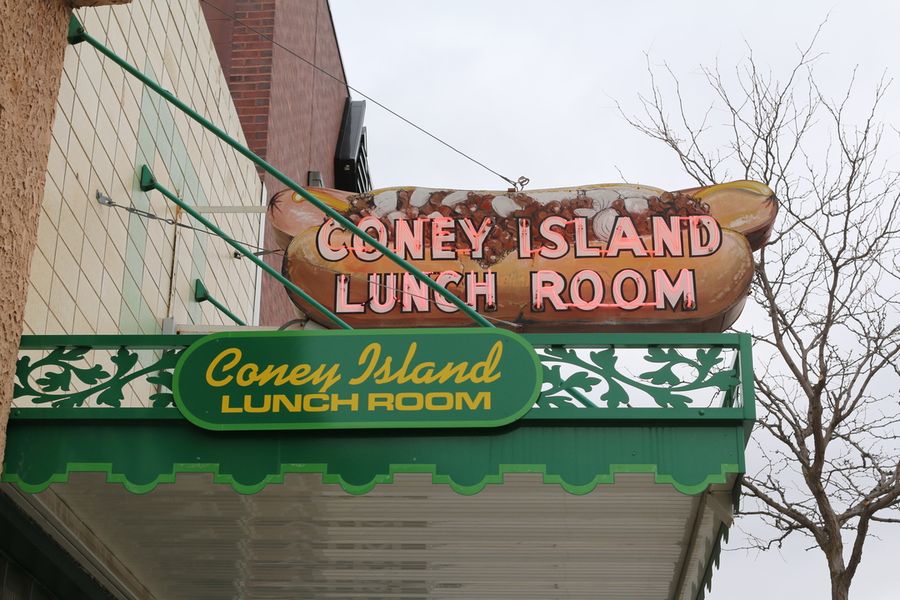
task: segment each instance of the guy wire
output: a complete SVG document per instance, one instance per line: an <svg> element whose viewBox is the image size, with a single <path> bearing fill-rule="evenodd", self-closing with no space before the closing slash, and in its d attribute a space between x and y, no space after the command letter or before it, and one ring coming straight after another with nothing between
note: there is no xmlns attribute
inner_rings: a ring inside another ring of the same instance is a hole
<svg viewBox="0 0 900 600"><path fill-rule="evenodd" d="M330 73L277 41L270 36L251 26L207 0L200 0L203 4L216 11L226 18L261 37L330 78L344 85L350 90L381 108L402 121L428 136L453 151L495 175L520 191L529 182L528 178L523 176L515 180L505 176L420 126L358 89L352 86L346 81Z"/></svg>

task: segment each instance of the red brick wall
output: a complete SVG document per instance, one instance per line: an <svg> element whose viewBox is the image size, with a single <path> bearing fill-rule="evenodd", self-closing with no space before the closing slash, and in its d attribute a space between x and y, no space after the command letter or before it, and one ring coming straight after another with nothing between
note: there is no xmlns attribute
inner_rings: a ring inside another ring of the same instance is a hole
<svg viewBox="0 0 900 600"><path fill-rule="evenodd" d="M235 9L235 0L206 0L200 3L212 38L225 77L227 80L230 72L232 49L232 38L234 27L233 20L226 15L234 15ZM208 5L212 4L215 8Z"/></svg>
<svg viewBox="0 0 900 600"><path fill-rule="evenodd" d="M321 171L326 186L334 186L333 161L345 101L348 95L346 85L318 71L292 53L296 54L343 81L345 76L327 0L215 0L217 6L253 28L275 39L281 48L239 24L228 20L228 25L213 21L222 14L205 6L205 13L250 148L301 185L306 185L308 170ZM263 280L260 324L278 326L298 316L281 284L266 276ZM263 178L270 195L285 187L265 173ZM281 256L271 255L266 257L268 263L280 271ZM266 247L275 247L271 231L266 230Z"/></svg>

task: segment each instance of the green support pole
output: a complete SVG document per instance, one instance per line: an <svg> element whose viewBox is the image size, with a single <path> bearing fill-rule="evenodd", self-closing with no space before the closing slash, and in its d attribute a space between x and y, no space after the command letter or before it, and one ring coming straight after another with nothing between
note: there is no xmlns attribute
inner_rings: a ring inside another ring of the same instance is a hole
<svg viewBox="0 0 900 600"><path fill-rule="evenodd" d="M206 287L200 279L196 279L195 282L194 301L199 302L208 302L217 308L221 312L227 316L238 325L245 327L246 323L236 315L223 304L214 297L210 295Z"/></svg>
<svg viewBox="0 0 900 600"><path fill-rule="evenodd" d="M235 249L308 303L328 317L332 322L344 329L353 329L348 324L293 283L287 279L242 245L234 240L196 210L158 182L147 165L142 165L140 173L140 190L147 192L153 190L159 191L162 195L182 209L192 217L218 236Z"/></svg>
<svg viewBox="0 0 900 600"><path fill-rule="evenodd" d="M291 179L195 111L172 94L102 44L85 31L77 19L73 14L67 37L70 44L86 42L157 93L166 100L220 139L302 197L345 228L379 251L390 260L409 272L420 281L454 305L480 325L486 327L494 327L489 321L451 292L442 286L364 231L360 229L343 215L316 198Z"/></svg>

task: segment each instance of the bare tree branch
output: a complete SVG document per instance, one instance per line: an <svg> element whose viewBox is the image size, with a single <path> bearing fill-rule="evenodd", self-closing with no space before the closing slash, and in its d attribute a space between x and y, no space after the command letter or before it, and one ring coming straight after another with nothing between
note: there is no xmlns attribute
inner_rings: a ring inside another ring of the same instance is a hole
<svg viewBox="0 0 900 600"><path fill-rule="evenodd" d="M748 58L731 70L717 64L701 67L702 84L687 86L667 63L655 68L647 57L650 92L640 96L641 115L621 114L632 127L669 148L687 176L704 186L735 176L766 182L780 200L779 219L768 246L759 252L752 298L767 316L764 328L752 333L757 347L756 397L762 409L753 440L767 459L756 472L746 474L742 482L751 506L741 514L763 520L773 531L767 538L750 538L756 549L777 548L795 532L810 537L828 562L834 599L845 599L861 561L872 523L900 524L900 263L900 175L885 145L885 131L898 132L896 126L881 124L878 115L893 82L885 76L875 84L864 110L859 111L858 72L850 72L845 91L833 99L818 84L815 70L824 56L815 49L825 24L821 24L808 45L798 48L796 62L782 77L761 66L748 46ZM705 83L708 101L699 89Z"/></svg>

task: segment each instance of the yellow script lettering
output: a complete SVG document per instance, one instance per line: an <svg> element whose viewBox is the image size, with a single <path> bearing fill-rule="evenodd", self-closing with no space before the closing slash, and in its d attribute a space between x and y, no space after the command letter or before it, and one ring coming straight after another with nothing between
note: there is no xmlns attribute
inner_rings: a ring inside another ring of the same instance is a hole
<svg viewBox="0 0 900 600"><path fill-rule="evenodd" d="M469 376L470 380L474 383L490 383L495 381L501 376L501 372L494 373L502 355L503 346L501 341L496 341L484 361L480 361L473 366Z"/></svg>
<svg viewBox="0 0 900 600"><path fill-rule="evenodd" d="M349 385L358 385L364 382L370 377L378 362L381 352L381 344L374 342L367 346L360 355L358 361L358 365L362 365L368 361L368 365L363 373L349 381ZM370 353L373 357L369 358Z"/></svg>
<svg viewBox="0 0 900 600"><path fill-rule="evenodd" d="M230 383L233 378L230 374L222 379L214 378L215 371L221 361L230 355L234 357L233 360L222 367L222 371L226 371L234 367L240 361L242 354L240 350L236 348L229 348L224 350L211 361L206 373L206 381L210 386L217 387L221 387Z"/></svg>

